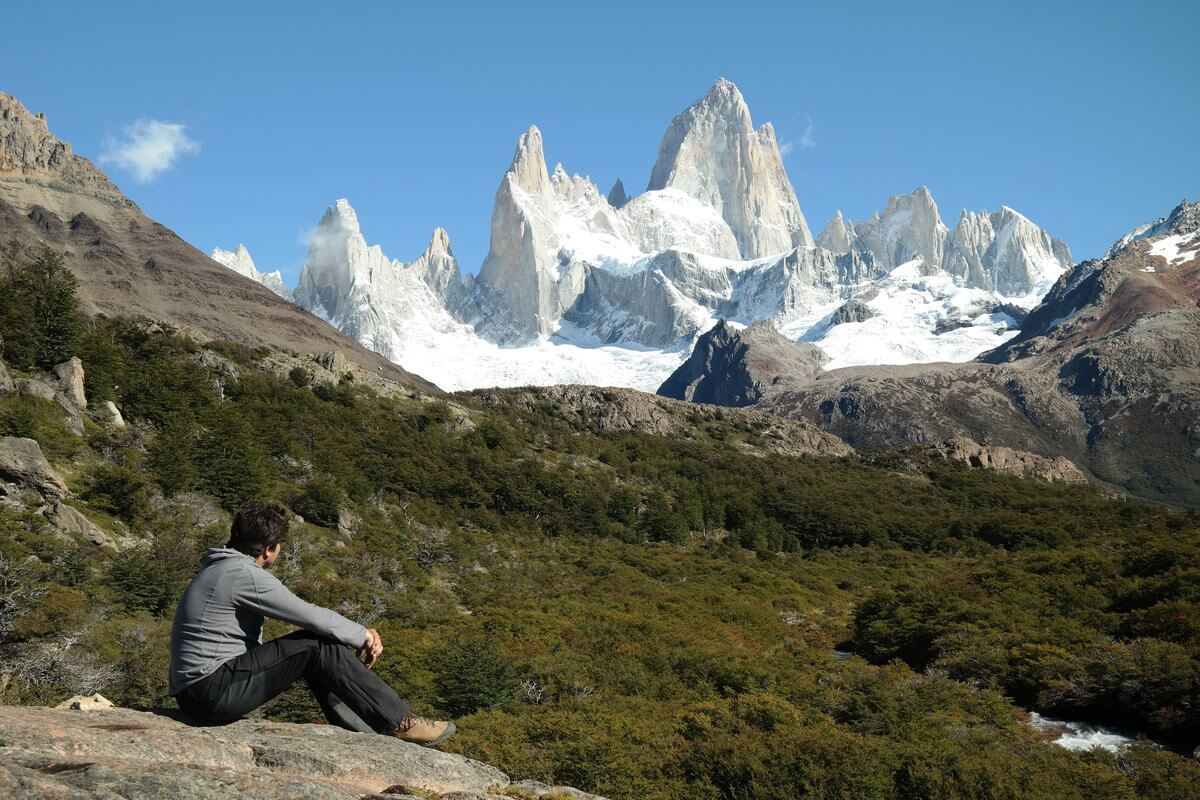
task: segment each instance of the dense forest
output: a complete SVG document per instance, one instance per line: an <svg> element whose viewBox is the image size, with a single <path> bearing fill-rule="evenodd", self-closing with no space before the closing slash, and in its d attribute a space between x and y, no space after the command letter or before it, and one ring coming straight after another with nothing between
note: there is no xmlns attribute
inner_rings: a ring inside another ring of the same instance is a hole
<svg viewBox="0 0 1200 800"><path fill-rule="evenodd" d="M73 490L68 502L112 539L103 546L67 535L34 505L0 504L0 702L46 703L96 689L135 709L174 706L166 691L167 640L174 604L205 548L226 541L230 511L251 498L279 498L300 516L277 572L297 593L380 629L386 648L378 669L422 711L456 716L461 732L446 746L511 772L620 798L1195 798L1200 766L1185 754L1200 741L1200 518L1077 485L1054 484L915 460L905 453L837 459L780 455L737 413L696 424L687 436L592 431L543 410L482 404L470 395L383 397L352 381L324 382L300 362L283 371L269 353L226 342L202 343L138 320L84 319L73 306L71 278L49 250L33 258L12 251L0 276L0 334L9 373L31 379L70 355L83 359L90 403L115 402L128 424L120 429L85 417L81 436L55 401L18 392L0 395L0 435L34 438ZM1120 752L1071 752L1044 741L1025 723L1025 709L1134 727L1179 752L1142 741ZM319 720L316 703L296 689L265 708L273 719ZM834 645L857 655L835 660Z"/></svg>

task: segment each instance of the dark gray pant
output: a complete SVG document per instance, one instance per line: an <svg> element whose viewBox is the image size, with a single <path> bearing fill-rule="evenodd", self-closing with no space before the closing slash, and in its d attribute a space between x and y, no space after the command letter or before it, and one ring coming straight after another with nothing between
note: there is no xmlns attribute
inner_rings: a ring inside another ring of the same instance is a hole
<svg viewBox="0 0 1200 800"><path fill-rule="evenodd" d="M377 675L362 664L348 647L336 641L305 631L297 631L253 648L221 665L216 671L183 689L176 697L181 710L190 717L204 722L226 722L236 720L270 700L302 678L306 681L330 723L359 732L391 733L410 712L410 705Z"/></svg>

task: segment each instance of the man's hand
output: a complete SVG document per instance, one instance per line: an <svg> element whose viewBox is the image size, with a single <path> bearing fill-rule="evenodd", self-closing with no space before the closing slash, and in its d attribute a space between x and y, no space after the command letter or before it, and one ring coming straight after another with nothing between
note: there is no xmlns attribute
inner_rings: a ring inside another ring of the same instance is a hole
<svg viewBox="0 0 1200 800"><path fill-rule="evenodd" d="M374 629L367 629L366 638L362 646L358 649L358 653L367 668L371 669L379 656L383 650L382 640L378 632Z"/></svg>

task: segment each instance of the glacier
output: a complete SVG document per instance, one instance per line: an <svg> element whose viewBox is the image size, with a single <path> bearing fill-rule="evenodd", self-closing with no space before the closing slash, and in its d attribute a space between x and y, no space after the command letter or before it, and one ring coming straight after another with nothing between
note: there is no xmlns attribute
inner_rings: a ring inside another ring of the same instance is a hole
<svg viewBox="0 0 1200 800"><path fill-rule="evenodd" d="M1072 264L1069 249L1025 217L1006 206L995 212L962 212L953 229L945 224L927 187L893 197L867 220L849 221L839 211L815 239L810 232L769 122L756 128L738 87L720 78L706 95L675 117L665 133L646 191L630 196L619 180L606 196L590 178L547 165L541 131L533 125L521 135L495 195L488 253L477 274L463 274L445 230L436 229L423 253L410 262L394 259L367 243L350 202L341 198L327 209L315 229L296 289L289 291L275 273L259 273L245 249L213 252L213 258L282 294L359 341L446 390L569 383L619 386L652 391L687 358L696 337L723 319L739 327L770 319L787 335L825 349L832 368L861 364L967 360L1013 337L1019 320Z"/></svg>

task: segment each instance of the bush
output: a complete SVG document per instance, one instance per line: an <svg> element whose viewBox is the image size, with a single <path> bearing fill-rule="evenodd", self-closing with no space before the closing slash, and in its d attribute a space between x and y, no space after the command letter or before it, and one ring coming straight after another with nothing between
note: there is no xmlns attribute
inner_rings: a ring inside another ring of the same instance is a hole
<svg viewBox="0 0 1200 800"><path fill-rule="evenodd" d="M462 634L449 641L433 658L435 676L434 687L438 695L440 708L452 716L463 716L482 709L498 708L509 702L515 695L515 676L511 667L492 641L481 634Z"/></svg>

